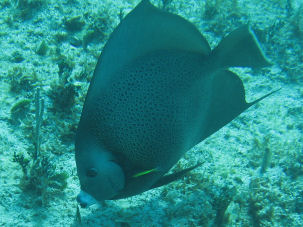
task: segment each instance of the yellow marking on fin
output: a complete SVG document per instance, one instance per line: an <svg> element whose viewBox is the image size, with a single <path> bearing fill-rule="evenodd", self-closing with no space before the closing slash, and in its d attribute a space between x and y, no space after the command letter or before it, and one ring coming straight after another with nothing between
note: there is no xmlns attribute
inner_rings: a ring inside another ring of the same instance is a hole
<svg viewBox="0 0 303 227"><path fill-rule="evenodd" d="M157 168L154 168L154 169L143 171L133 175L132 177L134 177L134 178L142 176L153 172L157 171Z"/></svg>

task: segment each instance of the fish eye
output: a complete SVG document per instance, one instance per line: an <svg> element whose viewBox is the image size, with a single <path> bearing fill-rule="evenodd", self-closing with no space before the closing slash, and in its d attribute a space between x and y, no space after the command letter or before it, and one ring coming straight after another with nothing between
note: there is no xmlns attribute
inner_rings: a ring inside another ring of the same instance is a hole
<svg viewBox="0 0 303 227"><path fill-rule="evenodd" d="M86 176L88 177L92 177L90 178L96 177L98 173L96 168L91 168L86 171Z"/></svg>

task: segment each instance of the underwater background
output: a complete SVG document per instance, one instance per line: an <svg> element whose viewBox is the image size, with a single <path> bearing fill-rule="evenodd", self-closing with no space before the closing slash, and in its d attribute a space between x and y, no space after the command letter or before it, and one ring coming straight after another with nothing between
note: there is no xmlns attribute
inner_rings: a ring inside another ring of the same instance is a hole
<svg viewBox="0 0 303 227"><path fill-rule="evenodd" d="M151 1L154 5L181 16L195 24L213 48L228 33L245 24L250 24L273 66L255 70L247 68L231 68L244 82L247 101L252 101L275 89L282 89L249 109L209 138L196 146L181 159L171 171L176 171L203 161L202 166L189 173L184 179L131 198L105 202L79 211L75 197L80 189L74 157L74 139L87 89L100 53L109 36L120 20L138 4L140 0L0 0L0 6L0 176L0 226L254 226L303 226L303 18L303 0L297 0L165 0Z"/></svg>

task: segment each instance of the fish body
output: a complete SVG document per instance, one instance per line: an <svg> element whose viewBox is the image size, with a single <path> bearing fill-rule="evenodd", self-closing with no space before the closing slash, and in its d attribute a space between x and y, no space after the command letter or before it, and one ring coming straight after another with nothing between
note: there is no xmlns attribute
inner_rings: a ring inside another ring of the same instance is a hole
<svg viewBox="0 0 303 227"><path fill-rule="evenodd" d="M82 191L77 198L83 207L90 205L92 196L97 201L129 197L166 184L181 177L187 172L199 165L169 176L164 176L182 156L189 149L218 130L256 102L262 100L267 95L251 103L246 103L243 83L237 75L227 70L230 66L262 67L269 64L259 47L255 36L248 26L244 26L229 34L212 52L206 40L192 24L179 16L159 10L147 0L143 0L118 26L110 37L98 61L85 102L77 132L75 145L76 151L76 163Z"/></svg>

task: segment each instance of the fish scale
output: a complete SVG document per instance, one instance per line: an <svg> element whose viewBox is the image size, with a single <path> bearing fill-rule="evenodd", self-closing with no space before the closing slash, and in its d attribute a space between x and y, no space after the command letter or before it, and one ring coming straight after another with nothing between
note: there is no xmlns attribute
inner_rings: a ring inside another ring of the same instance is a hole
<svg viewBox="0 0 303 227"><path fill-rule="evenodd" d="M203 113L196 117L196 110L200 103L201 108L207 108L208 100L203 101L207 95L201 93L204 82L201 78L209 76L204 69L200 67L202 59L199 55L192 53L177 52L175 51L170 53L164 52L157 52L140 59L125 67L119 72L111 77L121 79L117 80L111 80L106 90L100 91L98 103L94 104L95 110L91 111L97 115L98 121L98 137L102 139L102 143L106 149L113 151L116 153L121 153L135 164L139 166L143 163L145 168L151 168L157 166L168 168L188 149L195 144L189 140L195 138L187 132L193 133L201 128L201 122L191 120L200 117ZM176 153L175 156L167 155L172 152ZM200 80L198 85L192 82ZM183 62L188 64L178 64ZM199 69L204 70L199 73ZM168 163L172 163L169 167ZM145 70L146 74L142 73Z"/></svg>

